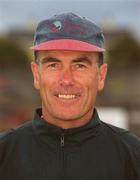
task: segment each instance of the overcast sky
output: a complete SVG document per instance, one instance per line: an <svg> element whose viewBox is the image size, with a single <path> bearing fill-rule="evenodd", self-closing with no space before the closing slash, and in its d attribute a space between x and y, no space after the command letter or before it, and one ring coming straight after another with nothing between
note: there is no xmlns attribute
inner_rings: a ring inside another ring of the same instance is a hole
<svg viewBox="0 0 140 180"><path fill-rule="evenodd" d="M37 22L41 20L49 17L55 14L58 14L64 12L73 12L79 14L88 18L92 20L98 24L104 24L104 22L107 22L112 24L116 27L118 28L122 27L126 27L127 29L132 30L135 35L136 33L140 39L140 0L0 0L0 31L4 31L17 26L19 27L29 23L30 22Z"/></svg>

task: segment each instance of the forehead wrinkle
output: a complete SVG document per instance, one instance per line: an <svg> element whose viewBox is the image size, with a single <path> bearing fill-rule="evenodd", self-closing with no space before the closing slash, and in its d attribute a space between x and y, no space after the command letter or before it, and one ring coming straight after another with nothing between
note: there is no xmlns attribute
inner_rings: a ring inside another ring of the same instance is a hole
<svg viewBox="0 0 140 180"><path fill-rule="evenodd" d="M80 62L84 63L88 63L90 66L92 63L92 62L90 58L86 56L80 56L82 57L77 57L71 60L72 63L80 63ZM52 62L60 62L63 60L54 57L48 56L49 57L42 58L41 61L42 64ZM65 61L67 61L66 59Z"/></svg>

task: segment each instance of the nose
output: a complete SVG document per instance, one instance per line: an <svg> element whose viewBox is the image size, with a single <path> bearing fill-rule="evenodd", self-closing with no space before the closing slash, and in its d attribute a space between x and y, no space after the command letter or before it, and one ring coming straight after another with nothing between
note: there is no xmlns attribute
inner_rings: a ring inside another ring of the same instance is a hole
<svg viewBox="0 0 140 180"><path fill-rule="evenodd" d="M63 69L60 76L60 84L63 85L73 85L74 83L74 75L72 69L68 68L67 69Z"/></svg>

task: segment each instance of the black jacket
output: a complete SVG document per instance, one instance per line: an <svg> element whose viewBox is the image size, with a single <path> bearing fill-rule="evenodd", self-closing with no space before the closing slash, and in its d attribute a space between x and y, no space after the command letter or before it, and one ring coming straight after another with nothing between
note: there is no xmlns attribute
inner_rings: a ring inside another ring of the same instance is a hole
<svg viewBox="0 0 140 180"><path fill-rule="evenodd" d="M125 130L107 124L99 120L99 119L96 109L90 122L83 126L78 128L73 128L65 130L54 126L41 119L41 110L37 110L35 114L34 120L23 125L22 126L8 132L1 134L0 141L0 180L140 180L140 140L129 132Z"/></svg>

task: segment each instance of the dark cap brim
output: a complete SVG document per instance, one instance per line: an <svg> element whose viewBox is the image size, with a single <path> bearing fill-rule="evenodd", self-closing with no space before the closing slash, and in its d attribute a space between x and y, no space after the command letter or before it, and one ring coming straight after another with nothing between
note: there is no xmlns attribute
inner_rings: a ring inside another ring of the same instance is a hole
<svg viewBox="0 0 140 180"><path fill-rule="evenodd" d="M85 42L79 40L67 39L61 39L57 40L52 40L45 42L39 44L32 47L30 48L35 51L50 50L60 50L77 51L94 52L103 52L106 50L104 49L99 47Z"/></svg>

